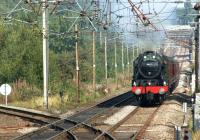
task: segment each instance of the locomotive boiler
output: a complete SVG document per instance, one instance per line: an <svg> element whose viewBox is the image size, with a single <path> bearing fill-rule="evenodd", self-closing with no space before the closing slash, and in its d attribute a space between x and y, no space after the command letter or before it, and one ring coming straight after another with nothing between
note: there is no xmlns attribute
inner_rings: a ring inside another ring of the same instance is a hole
<svg viewBox="0 0 200 140"><path fill-rule="evenodd" d="M158 54L157 52L153 51L147 51L139 55L133 63L133 70L132 89L132 93L136 96L137 100L143 103L149 102L154 103L160 103L165 99L166 95L172 92L176 87L178 85L180 72L179 71L179 63L172 58L164 55Z"/></svg>

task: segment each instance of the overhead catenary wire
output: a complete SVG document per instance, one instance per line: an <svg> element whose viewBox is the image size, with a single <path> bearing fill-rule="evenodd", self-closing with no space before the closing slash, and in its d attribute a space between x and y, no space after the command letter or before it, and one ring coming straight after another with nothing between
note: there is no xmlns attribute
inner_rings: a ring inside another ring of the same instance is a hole
<svg viewBox="0 0 200 140"><path fill-rule="evenodd" d="M139 2L135 2L136 6L137 4L141 4L140 5L144 3L145 4L146 3L150 4L151 3L155 4L153 3L158 3L158 2L146 0L146 1ZM77 6L81 9L80 10L84 10L83 9L79 3L78 2L77 0L76 2ZM92 22L90 21L92 20L88 20L95 30L97 30L94 28L96 28ZM118 4L120 4L124 6L124 5L124 0L122 4L122 1L119 1ZM64 2L60 4L64 5L66 2L69 4L67 1L62 1ZM109 13L113 14L117 13L112 11ZM115 3L115 1L110 1L110 3ZM167 2L167 3L163 1L162 3L164 3L168 4L170 2ZM105 2L107 6L105 7L108 7L108 2ZM164 8L165 9L166 4L161 10L161 12ZM160 11L156 13L158 14L163 14L160 12ZM161 22L165 22L164 21L167 20L167 18L163 21L159 21ZM77 21L78 20L76 16L75 21ZM80 14L79 10L78 13L77 11L76 13L79 14ZM99 3L105 3L103 1ZM74 12L74 10L71 10L71 12ZM104 13L107 15L108 13L109 12ZM101 10L98 12L103 12ZM170 3L174 3L176 2L172 2ZM125 2L126 3L128 4L128 2ZM127 9L130 9L130 5L129 8ZM56 10L55 14L57 12ZM155 8L154 11L155 13ZM155 23L158 24L160 23ZM160 1L159 3L161 3Z"/></svg>
<svg viewBox="0 0 200 140"><path fill-rule="evenodd" d="M71 3L65 0L60 4L64 7L59 7L58 5L54 5L51 14L56 16L61 15L63 19L66 18L65 22L70 21L67 19L70 19L72 23L66 31L61 30L57 31L52 30L48 30L49 35L53 37L66 38L66 39L72 37L74 32L72 30L75 24L77 24L79 20L83 21L83 20L88 22L90 26L89 28L85 28L85 33L93 31L97 31L95 32L100 34L100 43L102 47L102 39L105 36L101 34L104 31L111 34L117 32L126 33L133 36L137 39L142 38L143 34L148 35L147 39L152 39L152 37L147 34L152 34L156 32L164 32L166 31L163 24L166 20L169 20L176 11L179 4L178 2L165 1L159 2L148 0L138 2L134 2L135 5L140 6L141 10L144 14L146 16L155 24L159 24L159 29L156 31L153 30L148 27L144 27L142 23L137 21L138 15L130 12L132 7L128 5L128 2L124 2L120 0L118 2L110 0L111 1L99 1L100 5L96 11L97 16L95 19L92 14L93 10L92 3L88 3L88 1L84 2L83 0L81 4L81 2L77 0L75 3ZM39 20L33 20L33 22L29 22L14 18L14 13L20 11L37 12L34 10L30 10L25 8L21 8L17 9L17 7L21 4L21 0L13 9L9 14L8 12L6 18L10 18L11 21L18 22L25 24L39 24ZM129 43L129 39L125 42L124 35L119 35L122 40L122 70L124 74L124 57L126 61L126 59L123 55L124 55L123 50L123 44ZM158 11L155 10L155 7L152 8L152 4L155 5L155 3L165 3L165 5ZM169 12L165 11L166 7L171 3L175 3L176 5L173 10ZM111 37L107 35L105 40L105 44L112 41L118 37ZM109 8L109 4L110 6L118 6L118 8ZM149 8L145 11L145 5L146 3ZM103 29L103 28L105 24L109 28ZM172 13L167 16L163 16L168 13ZM129 61L128 55L129 51L127 54L127 61ZM71 12L70 16L67 15ZM75 8L72 6L76 5ZM126 13L127 15L122 16ZM175 18L171 20L176 20ZM105 53L105 58L107 57ZM107 76L106 80L108 78L108 74ZM74 17L71 15L75 15ZM108 18L109 15L109 22ZM128 52L128 46L127 49ZM94 61L93 64L94 67ZM120 43L115 43L118 44ZM139 44L137 47L138 48Z"/></svg>

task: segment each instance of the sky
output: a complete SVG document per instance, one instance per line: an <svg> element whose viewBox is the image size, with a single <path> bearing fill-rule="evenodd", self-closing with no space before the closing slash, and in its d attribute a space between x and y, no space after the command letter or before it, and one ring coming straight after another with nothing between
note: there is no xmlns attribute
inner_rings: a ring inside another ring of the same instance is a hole
<svg viewBox="0 0 200 140"><path fill-rule="evenodd" d="M182 8L184 7L184 3L172 3L176 0L150 0L148 3L148 0L143 0L141 5L140 5L141 0L132 0L134 3L150 21L153 25L153 26L150 25L145 27L140 20L137 19L134 12L131 11L131 9L130 5L127 0L118 0L118 2L115 1L117 0L110 0L113 2L111 12L112 10L112 17L115 22L116 25L116 21L119 28L118 32L119 31L126 35L125 39L128 43L132 43L133 41L138 42L144 41L144 38L146 41L153 42L158 42L158 44L162 44L159 42L162 41L165 36L164 32L166 27L170 25L174 25L177 24L176 11L178 8ZM119 16L123 18L115 18ZM157 31L159 32L155 32L155 27Z"/></svg>
<svg viewBox="0 0 200 140"><path fill-rule="evenodd" d="M149 19L152 24L148 26L144 26L141 21L137 18L136 17L136 13L131 11L131 7L127 0L110 0L112 4L111 9L108 9L109 5L105 5L107 0L99 0L101 9L101 13L104 12L102 21L105 22L105 13L110 13L105 11L111 10L112 20L112 30L116 31L120 33L128 34L126 38L126 40L131 42L134 40L138 40L138 38L148 40L156 43L155 39L159 39L160 41L160 38L164 37L163 31L164 31L166 26L176 24L177 19L176 16L176 9L184 7L184 3L172 3L175 1L180 1L178 0L132 0L132 1L145 16ZM91 0L81 0L77 0L83 8L84 6L84 2L86 2L90 3ZM81 9L75 9L78 13ZM71 19L72 23L75 21ZM160 32L155 32L155 30L157 30ZM93 8L92 5L91 8Z"/></svg>
<svg viewBox="0 0 200 140"><path fill-rule="evenodd" d="M142 23L142 22L137 19L135 15L131 10L130 4L125 0L121 0L121 3L115 3L113 7L112 11L117 11L114 13L121 16L124 18L118 19L115 20L119 20L118 23L121 30L123 32L126 34L126 41L131 43L134 41L133 40L141 42L140 40L144 40L143 36L145 36L145 39L149 41L149 42L158 42L158 40L160 40L157 36L163 36L162 32L155 33L154 31L155 29L151 26L149 26L145 27ZM163 27L174 22L175 16L175 10L177 5L173 3L143 3L142 5L138 4L136 4L137 8L139 6L141 7L139 8L143 13L152 23L157 29L158 30L163 30ZM155 41L154 40L154 39L158 39ZM136 3L135 0L134 3ZM133 35L130 34L132 33Z"/></svg>

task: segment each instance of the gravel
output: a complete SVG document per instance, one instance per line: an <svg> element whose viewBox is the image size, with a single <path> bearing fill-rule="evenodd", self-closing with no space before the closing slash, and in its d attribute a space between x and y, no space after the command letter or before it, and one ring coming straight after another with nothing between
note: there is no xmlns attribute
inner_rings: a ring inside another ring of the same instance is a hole
<svg viewBox="0 0 200 140"><path fill-rule="evenodd" d="M0 112L0 140L8 140L18 136L22 134L24 134L34 130L38 128L39 126L37 128L35 124L28 121L24 120L23 119L19 117L13 116L2 114Z"/></svg>
<svg viewBox="0 0 200 140"><path fill-rule="evenodd" d="M118 123L118 122L122 120L133 111L138 107L135 106L126 106L124 107L117 112L113 115L105 120L104 123L110 125L114 125Z"/></svg>
<svg viewBox="0 0 200 140"><path fill-rule="evenodd" d="M177 126L182 126L184 121L184 114L182 111L182 104L176 101L170 101L170 103L168 104L163 104L160 108L154 119L151 123L146 132L144 137L145 139L154 140L174 140L174 127Z"/></svg>

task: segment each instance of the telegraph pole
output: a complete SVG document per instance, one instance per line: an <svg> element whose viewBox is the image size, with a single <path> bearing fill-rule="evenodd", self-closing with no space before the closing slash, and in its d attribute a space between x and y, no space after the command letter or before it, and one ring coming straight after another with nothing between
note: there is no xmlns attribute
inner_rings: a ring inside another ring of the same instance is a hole
<svg viewBox="0 0 200 140"><path fill-rule="evenodd" d="M102 47L102 32L100 32L100 47Z"/></svg>
<svg viewBox="0 0 200 140"><path fill-rule="evenodd" d="M127 62L128 74L128 80L130 80L130 68L129 55L129 49L127 44Z"/></svg>
<svg viewBox="0 0 200 140"><path fill-rule="evenodd" d="M135 55L135 51L134 44L132 48L133 48L133 56L131 57L133 57L132 61L134 61Z"/></svg>
<svg viewBox="0 0 200 140"><path fill-rule="evenodd" d="M107 67L107 37L105 35L105 75L106 85L106 89L108 85L107 86L108 82L107 80L108 80Z"/></svg>
<svg viewBox="0 0 200 140"><path fill-rule="evenodd" d="M76 77L77 91L77 101L79 104L80 100L80 89L79 91L80 85L80 75L79 60L79 53L78 38L78 27L79 26L75 25L75 35L76 33L75 37L76 43L75 42L76 46L75 44L76 48Z"/></svg>
<svg viewBox="0 0 200 140"><path fill-rule="evenodd" d="M123 40L122 42L121 51L122 55L121 56L122 63L122 67L123 79L124 77L124 51Z"/></svg>
<svg viewBox="0 0 200 140"><path fill-rule="evenodd" d="M109 5L109 25L111 25L111 14L112 12L111 7L112 9L111 1L110 0L108 1Z"/></svg>
<svg viewBox="0 0 200 140"><path fill-rule="evenodd" d="M199 92L198 91L199 80L198 76L199 68L199 18L198 15L195 19L196 24L195 33L195 93Z"/></svg>
<svg viewBox="0 0 200 140"><path fill-rule="evenodd" d="M136 49L137 49L137 56L139 56L139 44Z"/></svg>
<svg viewBox="0 0 200 140"><path fill-rule="evenodd" d="M194 7L194 8L197 12L197 15L195 19L196 26L195 27L195 93L199 92L198 91L199 81L198 77L199 67L199 20L200 16L198 15L199 13L200 7L200 3L196 3Z"/></svg>
<svg viewBox="0 0 200 140"><path fill-rule="evenodd" d="M132 65L132 76L134 76L134 63L133 65L135 58L135 49L133 44L133 57L131 65Z"/></svg>
<svg viewBox="0 0 200 140"><path fill-rule="evenodd" d="M48 20L48 1L44 0L42 0L42 16L43 22L42 26L43 36L43 80L44 84L43 82L44 94L44 106L47 110L48 108L48 63L49 57L48 59L49 43L49 38L48 27L49 29Z"/></svg>
<svg viewBox="0 0 200 140"><path fill-rule="evenodd" d="M117 66L117 40L115 38L115 44L114 49L115 47L114 51L115 55L114 53L115 59L115 80L117 88L118 88L118 79Z"/></svg>
<svg viewBox="0 0 200 140"><path fill-rule="evenodd" d="M195 29L195 91L193 96L194 100L193 105L193 112L192 116L193 120L193 131L196 131L196 127L198 127L197 123L196 125L197 120L199 123L199 107L198 103L199 101L198 97L196 100L196 93L198 93L199 83L198 72L199 74L199 18L200 18L198 14L199 14L200 7L200 3L196 3L194 7L194 8L197 12L197 17L195 19L196 24ZM197 100L197 104L196 102Z"/></svg>
<svg viewBox="0 0 200 140"><path fill-rule="evenodd" d="M43 100L43 104L46 109L48 109L48 73L49 63L48 65L49 57L49 25L48 20L49 20L48 16L49 16L48 8L49 4L53 4L56 5L60 3L62 1L60 0L54 0L50 1L46 0L36 1L28 0L26 1L33 10L35 8L31 5L34 4L40 4L42 7L42 30L43 36L42 34L43 42L43 94L44 98ZM19 4L18 2L17 6Z"/></svg>
<svg viewBox="0 0 200 140"><path fill-rule="evenodd" d="M94 92L96 89L96 46L95 37L95 33L93 30L93 86Z"/></svg>

